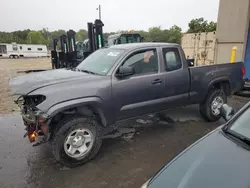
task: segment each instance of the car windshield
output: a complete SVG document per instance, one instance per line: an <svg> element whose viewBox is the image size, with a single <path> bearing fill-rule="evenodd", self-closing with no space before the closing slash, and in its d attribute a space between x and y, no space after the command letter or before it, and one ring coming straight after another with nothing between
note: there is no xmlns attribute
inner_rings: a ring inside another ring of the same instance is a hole
<svg viewBox="0 0 250 188"><path fill-rule="evenodd" d="M84 60L76 67L77 70L89 72L100 75L106 75L108 72L124 51L125 50L117 49L108 48L104 49L100 49L96 51L90 55Z"/></svg>
<svg viewBox="0 0 250 188"><path fill-rule="evenodd" d="M249 125L250 117L250 108L249 108L244 112L234 121L230 127L230 130L240 135L243 135L241 136L248 138L246 139L250 139L250 123Z"/></svg>

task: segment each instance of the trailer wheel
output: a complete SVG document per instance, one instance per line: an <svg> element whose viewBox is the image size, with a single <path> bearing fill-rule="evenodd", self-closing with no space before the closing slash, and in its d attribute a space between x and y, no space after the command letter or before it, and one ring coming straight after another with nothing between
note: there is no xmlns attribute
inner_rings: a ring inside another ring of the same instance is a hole
<svg viewBox="0 0 250 188"><path fill-rule="evenodd" d="M223 104L227 103L227 97L222 89L213 89L211 90L210 90L204 102L200 104L200 113L201 115L206 121L211 122L217 121L221 118L220 109Z"/></svg>
<svg viewBox="0 0 250 188"><path fill-rule="evenodd" d="M55 134L52 140L52 147L53 153L57 161L63 165L69 167L75 167L83 164L89 161L95 157L98 152L100 148L102 143L101 134L101 127L97 121L93 118L77 116L67 118L57 125L60 127L58 131Z"/></svg>

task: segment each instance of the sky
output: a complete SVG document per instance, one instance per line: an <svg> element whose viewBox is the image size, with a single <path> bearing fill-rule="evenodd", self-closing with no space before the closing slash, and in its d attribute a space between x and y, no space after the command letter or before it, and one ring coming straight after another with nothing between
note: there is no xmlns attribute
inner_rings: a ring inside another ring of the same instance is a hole
<svg viewBox="0 0 250 188"><path fill-rule="evenodd" d="M104 24L103 32L115 32L119 30L148 30L148 28L156 26L161 26L162 29L167 29L173 25L177 25L185 31L187 30L189 21L194 18L203 17L207 20L212 21L216 21L217 19L219 4L219 0L156 0L152 1L138 0L89 0L91 1L83 0L1 0L0 13L0 31L10 31L27 29L38 30L46 27L50 31L61 29L67 30L72 29L76 31L80 29L87 29L87 22L92 22L99 17L97 8L100 3L101 7L101 18Z"/></svg>

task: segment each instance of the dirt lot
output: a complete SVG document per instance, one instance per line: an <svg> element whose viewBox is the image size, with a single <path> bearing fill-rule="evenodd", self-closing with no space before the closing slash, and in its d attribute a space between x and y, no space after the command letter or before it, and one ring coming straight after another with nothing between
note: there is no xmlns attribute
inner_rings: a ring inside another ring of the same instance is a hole
<svg viewBox="0 0 250 188"><path fill-rule="evenodd" d="M8 82L9 78L13 77L18 75L17 71L21 71L33 69L47 69L51 68L50 59L48 58L38 58L36 59L0 59L0 114L7 114L14 111L18 110L16 105L13 102L10 91L8 87Z"/></svg>

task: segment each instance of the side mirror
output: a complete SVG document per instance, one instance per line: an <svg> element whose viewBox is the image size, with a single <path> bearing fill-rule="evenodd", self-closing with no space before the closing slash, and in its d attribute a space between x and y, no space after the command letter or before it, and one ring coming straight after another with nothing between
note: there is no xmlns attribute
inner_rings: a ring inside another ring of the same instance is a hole
<svg viewBox="0 0 250 188"><path fill-rule="evenodd" d="M133 67L121 66L120 68L119 66L118 74L117 72L116 76L121 78L122 77L130 76L134 74L135 72L134 68Z"/></svg>
<svg viewBox="0 0 250 188"><path fill-rule="evenodd" d="M194 65L194 59L187 59L187 62L189 67L193 67Z"/></svg>
<svg viewBox="0 0 250 188"><path fill-rule="evenodd" d="M233 116L234 115L234 111L232 107L227 104L225 104L221 107L220 112L222 116L225 121L229 121Z"/></svg>

